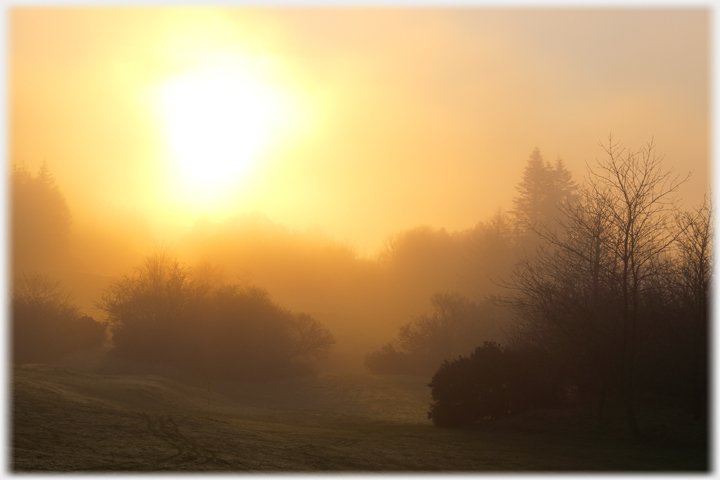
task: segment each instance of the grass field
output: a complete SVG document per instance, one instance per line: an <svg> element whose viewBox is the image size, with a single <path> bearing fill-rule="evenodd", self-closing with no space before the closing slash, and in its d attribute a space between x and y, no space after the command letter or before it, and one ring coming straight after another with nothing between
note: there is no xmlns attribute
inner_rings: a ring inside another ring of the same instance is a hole
<svg viewBox="0 0 720 480"><path fill-rule="evenodd" d="M22 365L13 367L11 457L12 471L280 471L287 472L320 471L350 472L365 471L441 472L446 471L578 472L601 471L708 471L707 447L694 431L672 437L657 435L657 441L631 442L617 429L584 432L584 425L553 428L557 421L553 412L495 422L473 429L449 430L436 428L426 419L430 395L424 378L354 374L330 374L253 384L210 383L209 387L200 380L183 383L159 376L143 374L114 375L77 371L66 367L42 365ZM582 415L576 415L576 424L588 420Z"/></svg>

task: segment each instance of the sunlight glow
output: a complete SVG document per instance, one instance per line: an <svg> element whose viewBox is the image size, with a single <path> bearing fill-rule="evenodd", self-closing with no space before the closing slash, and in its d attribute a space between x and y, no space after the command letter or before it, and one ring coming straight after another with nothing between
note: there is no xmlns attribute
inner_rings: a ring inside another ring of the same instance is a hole
<svg viewBox="0 0 720 480"><path fill-rule="evenodd" d="M295 121L297 116L290 94L262 78L250 69L236 66L203 67L176 75L161 85L159 91L159 106L178 196L196 202L205 203L229 188L249 170L283 133L287 126Z"/></svg>

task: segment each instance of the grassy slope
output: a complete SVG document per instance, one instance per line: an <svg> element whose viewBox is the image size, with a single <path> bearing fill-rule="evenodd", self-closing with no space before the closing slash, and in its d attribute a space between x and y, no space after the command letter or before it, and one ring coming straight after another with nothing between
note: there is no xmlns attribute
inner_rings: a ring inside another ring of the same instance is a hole
<svg viewBox="0 0 720 480"><path fill-rule="evenodd" d="M245 385L219 384L201 388L150 375L104 375L77 371L55 366L26 365L14 367L13 394L12 470L19 471L156 471L160 470L209 471L406 471L499 470L503 471L698 470L708 469L706 449L664 445L634 444L616 437L589 436L519 428L511 422L474 430L444 430L433 427L426 419L429 391L423 378L337 374Z"/></svg>

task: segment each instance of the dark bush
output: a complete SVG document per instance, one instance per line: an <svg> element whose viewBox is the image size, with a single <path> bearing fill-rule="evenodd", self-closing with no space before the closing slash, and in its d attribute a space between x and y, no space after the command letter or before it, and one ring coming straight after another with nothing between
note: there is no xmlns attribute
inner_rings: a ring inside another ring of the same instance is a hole
<svg viewBox="0 0 720 480"><path fill-rule="evenodd" d="M204 310L198 318L202 318L204 322L190 324L188 339L203 338L203 344L188 345L189 349L197 351L197 357L184 355L185 359L203 365L205 371L212 375L219 375L234 378L253 378L276 377L307 371L311 361L322 357L334 343L333 335L322 325L307 314L294 314L274 304L266 292L258 288L242 288L232 285L213 290L207 299Z"/></svg>
<svg viewBox="0 0 720 480"><path fill-rule="evenodd" d="M104 325L81 313L72 302L69 294L61 290L59 282L51 277L38 274L21 275L14 285L12 297L12 317L13 363L36 363L51 362L69 353L100 346L106 340L106 329Z"/></svg>
<svg viewBox="0 0 720 480"><path fill-rule="evenodd" d="M433 403L427 416L435 425L443 427L458 427L471 425L483 419L499 418L533 408L546 407L560 404L560 384L553 379L540 353L536 351L517 351L501 346L494 342L485 342L482 347L477 347L469 357L461 356L454 361L444 361L428 385L432 390Z"/></svg>
<svg viewBox="0 0 720 480"><path fill-rule="evenodd" d="M334 343L333 335L321 324L306 314L295 314L274 304L265 290L252 287L242 288L236 285L213 285L194 276L189 268L182 265L166 251L160 251L148 258L143 265L110 286L98 306L107 312L112 326L114 351L118 357L136 361L155 362L201 373L206 376L239 379L257 379L277 377L309 371L312 361L322 358Z"/></svg>

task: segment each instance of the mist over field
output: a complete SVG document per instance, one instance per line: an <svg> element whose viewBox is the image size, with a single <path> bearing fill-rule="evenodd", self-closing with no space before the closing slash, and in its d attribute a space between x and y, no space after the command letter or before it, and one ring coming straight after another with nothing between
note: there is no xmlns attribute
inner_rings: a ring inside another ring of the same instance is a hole
<svg viewBox="0 0 720 480"><path fill-rule="evenodd" d="M11 7L8 16L10 314L12 471L708 471L709 297L713 282L713 204L710 181L710 9L642 9L65 7Z"/></svg>

